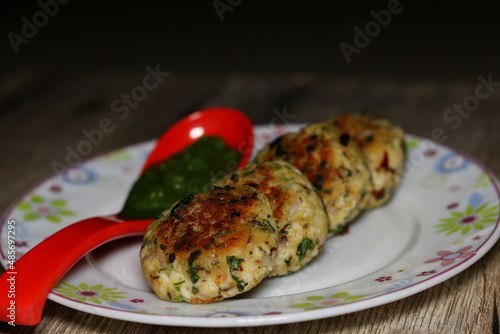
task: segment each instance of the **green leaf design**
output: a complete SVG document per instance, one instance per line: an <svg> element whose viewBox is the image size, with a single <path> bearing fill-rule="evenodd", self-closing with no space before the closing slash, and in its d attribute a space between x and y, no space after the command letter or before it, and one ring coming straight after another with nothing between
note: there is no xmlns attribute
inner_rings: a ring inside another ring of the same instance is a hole
<svg viewBox="0 0 500 334"><path fill-rule="evenodd" d="M474 223L473 226L475 229L480 230L484 229L484 225L483 225L479 223Z"/></svg>
<svg viewBox="0 0 500 334"><path fill-rule="evenodd" d="M455 223L457 220L457 218L443 218L439 220L446 223ZM437 226L446 225L448 224L441 224L439 225L435 225Z"/></svg>
<svg viewBox="0 0 500 334"><path fill-rule="evenodd" d="M86 283L82 282L81 284L80 282L79 289L82 290L89 290L89 287Z"/></svg>
<svg viewBox="0 0 500 334"><path fill-rule="evenodd" d="M324 297L318 296L310 296L306 298L307 300L312 301L317 301L325 299Z"/></svg>
<svg viewBox="0 0 500 334"><path fill-rule="evenodd" d="M420 140L418 139L410 139L405 141L406 149L409 150L410 150L418 146L420 142Z"/></svg>
<svg viewBox="0 0 500 334"><path fill-rule="evenodd" d="M118 289L116 288L108 288L104 289L100 289L99 292L103 293L104 292L112 291ZM123 292L113 292L116 293L125 293Z"/></svg>
<svg viewBox="0 0 500 334"><path fill-rule="evenodd" d="M300 303L296 304L290 305L290 307L298 308L302 308L309 307L315 305L312 303Z"/></svg>
<svg viewBox="0 0 500 334"><path fill-rule="evenodd" d="M466 235L471 229L472 228L469 224L468 226L463 227L461 233L462 235Z"/></svg>
<svg viewBox="0 0 500 334"><path fill-rule="evenodd" d="M353 296L345 298L346 301L350 302L359 300L363 299L367 297L369 297L369 295L362 295L358 296Z"/></svg>
<svg viewBox="0 0 500 334"><path fill-rule="evenodd" d="M499 208L500 206L500 204L489 208L482 212L482 214L487 214ZM498 214L498 211L495 213Z"/></svg>
<svg viewBox="0 0 500 334"><path fill-rule="evenodd" d="M57 210L58 214L65 216L73 216L76 214L72 211L66 210L58 210L58 212Z"/></svg>
<svg viewBox="0 0 500 334"><path fill-rule="evenodd" d="M53 199L55 200L51 200L50 203L53 206L57 208L57 207L61 207L65 206L67 202L65 201L67 200L61 199Z"/></svg>
<svg viewBox="0 0 500 334"><path fill-rule="evenodd" d="M35 220L40 218L40 215L31 212L26 214L23 217L24 219L28 221L31 220Z"/></svg>
<svg viewBox="0 0 500 334"><path fill-rule="evenodd" d="M330 297L331 298L344 298L350 295L346 292L341 292L336 294L335 294Z"/></svg>
<svg viewBox="0 0 500 334"><path fill-rule="evenodd" d="M44 203L45 201L46 200L42 197L38 195L35 194L30 197L30 201L34 203Z"/></svg>
<svg viewBox="0 0 500 334"><path fill-rule="evenodd" d="M482 211L487 207L488 203L485 203L479 207L475 210L476 213L480 213Z"/></svg>
<svg viewBox="0 0 500 334"><path fill-rule="evenodd" d="M458 231L462 228L461 226L457 226L451 229L450 230L446 235L450 235Z"/></svg>
<svg viewBox="0 0 500 334"><path fill-rule="evenodd" d="M81 290L77 287L68 283L64 282L63 281L63 285L64 285L68 288L75 291L78 291Z"/></svg>
<svg viewBox="0 0 500 334"><path fill-rule="evenodd" d="M476 189L483 187L481 188L487 188L491 182L491 180L488 175L484 172L482 172L478 178L475 188Z"/></svg>
<svg viewBox="0 0 500 334"><path fill-rule="evenodd" d="M49 215L45 216L46 219L52 222L56 223L60 223L61 221L61 220L58 216L54 215Z"/></svg>
<svg viewBox="0 0 500 334"><path fill-rule="evenodd" d="M31 210L31 208L32 208L30 204L26 202L20 202L19 204L18 202L17 208L21 210Z"/></svg>

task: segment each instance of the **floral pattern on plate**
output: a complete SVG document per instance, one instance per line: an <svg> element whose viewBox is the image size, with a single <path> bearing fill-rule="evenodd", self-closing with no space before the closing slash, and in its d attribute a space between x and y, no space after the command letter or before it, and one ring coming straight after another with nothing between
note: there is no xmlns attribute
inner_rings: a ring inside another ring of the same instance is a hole
<svg viewBox="0 0 500 334"><path fill-rule="evenodd" d="M237 298L207 305L191 305L160 300L145 283L137 256L141 240L121 240L110 243L90 253L70 270L48 296L51 300L82 311L118 319L163 325L207 327L221 326L228 327L253 326L286 323L329 317L372 307L400 299L442 282L464 270L486 253L499 238L499 184L489 170L473 159L449 148L420 137L408 135L406 139L408 158L401 186L387 205L362 215L350 228L348 233L328 239L321 254L301 271L285 277L266 279L253 290ZM18 256L26 252L49 235L74 222L88 217L119 212L129 189L140 172L143 163L154 143L148 142L125 148L87 161L50 178L35 187L13 204L1 219L0 258L5 267L7 259L7 221L15 220L19 239ZM285 126L255 126L255 152L282 133L299 130L302 124L292 124Z"/></svg>

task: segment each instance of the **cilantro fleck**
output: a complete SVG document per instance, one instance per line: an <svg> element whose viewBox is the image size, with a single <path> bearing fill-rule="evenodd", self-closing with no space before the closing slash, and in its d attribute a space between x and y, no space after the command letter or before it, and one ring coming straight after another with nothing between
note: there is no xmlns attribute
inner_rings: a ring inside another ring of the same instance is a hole
<svg viewBox="0 0 500 334"><path fill-rule="evenodd" d="M313 241L307 238L304 238L300 243L297 249L296 255L299 257L299 261L301 261L304 259L305 255L308 250L313 250L315 247L315 245Z"/></svg>
<svg viewBox="0 0 500 334"><path fill-rule="evenodd" d="M159 272L166 270L172 270L173 268L173 266L168 266L166 267L165 267L158 269L158 273Z"/></svg>
<svg viewBox="0 0 500 334"><path fill-rule="evenodd" d="M184 209L193 201L194 197L193 195L190 195L186 197L178 202L171 210L171 211L170 215L177 219L181 219L181 217L177 215L177 211Z"/></svg>
<svg viewBox="0 0 500 334"><path fill-rule="evenodd" d="M243 259L237 258L233 256L228 256L226 257L229 267L230 271L233 271L238 270L239 272L239 268L241 264L243 261Z"/></svg>
<svg viewBox="0 0 500 334"><path fill-rule="evenodd" d="M201 250L197 250L197 251L192 252L188 261L188 270L186 270L186 271L190 277L192 282L195 283L199 280L199 276L197 275L195 270L193 266L193 262L198 258L201 253Z"/></svg>
<svg viewBox="0 0 500 334"><path fill-rule="evenodd" d="M275 232L275 228L272 225L267 219L263 219L262 222L258 221L255 222L260 226L262 230L268 230L272 232Z"/></svg>
<svg viewBox="0 0 500 334"><path fill-rule="evenodd" d="M341 167L340 169L344 175L344 176L349 177L353 176L352 175L352 174L351 170L347 169L348 168Z"/></svg>
<svg viewBox="0 0 500 334"><path fill-rule="evenodd" d="M250 171L246 171L243 175L243 176L247 176L251 175L254 171L255 170L248 170Z"/></svg>
<svg viewBox="0 0 500 334"><path fill-rule="evenodd" d="M237 283L237 287L239 292L243 292L244 291L244 287L248 285L248 284L249 283L245 282L238 277L232 274L231 277L232 275L233 281L234 279Z"/></svg>
<svg viewBox="0 0 500 334"><path fill-rule="evenodd" d="M213 233L213 237L218 237L224 235L230 234L235 232L237 231L234 230L225 232L220 231L214 234Z"/></svg>
<svg viewBox="0 0 500 334"><path fill-rule="evenodd" d="M180 285L184 283L186 281L182 281L180 282L174 283L174 286L175 290L180 292Z"/></svg>

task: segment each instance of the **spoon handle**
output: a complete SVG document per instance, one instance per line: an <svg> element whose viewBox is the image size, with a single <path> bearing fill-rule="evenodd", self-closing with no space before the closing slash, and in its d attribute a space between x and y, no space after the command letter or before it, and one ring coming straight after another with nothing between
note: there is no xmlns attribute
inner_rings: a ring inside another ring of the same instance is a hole
<svg viewBox="0 0 500 334"><path fill-rule="evenodd" d="M70 268L81 258L86 254L97 247L109 241L123 237L144 234L152 219L144 220L124 221L114 215L110 216L90 218L70 225L62 229L41 242L24 255L10 267L6 271L0 278L0 320L21 325L35 325L40 322L45 301L50 291Z"/></svg>

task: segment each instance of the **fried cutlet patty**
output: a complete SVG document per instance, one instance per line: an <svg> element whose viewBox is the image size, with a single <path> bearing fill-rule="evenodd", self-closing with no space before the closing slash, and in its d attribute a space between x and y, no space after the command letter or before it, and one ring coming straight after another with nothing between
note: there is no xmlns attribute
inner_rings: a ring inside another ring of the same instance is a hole
<svg viewBox="0 0 500 334"><path fill-rule="evenodd" d="M220 186L227 185L245 185L253 187L263 192L268 198L270 202L279 227L279 245L274 268L268 276L279 276L289 274L298 270L312 260L321 250L328 235L328 216L321 198L317 191L304 174L286 161L267 161L260 163L250 164L229 174L216 184Z"/></svg>
<svg viewBox="0 0 500 334"><path fill-rule="evenodd" d="M326 121L328 123L338 127L350 135L353 140L356 141L361 148L366 158L372 177L373 189L368 195L368 208L370 209L381 205L387 202L399 185L403 172L405 155L404 134L402 128L385 119L368 115L355 114L351 115L340 115Z"/></svg>
<svg viewBox="0 0 500 334"><path fill-rule="evenodd" d="M316 123L305 126L298 133L288 133L278 138L257 153L255 161L260 162L276 159L282 159L289 162L301 171L317 189L322 197L329 216L329 234L334 235L339 233L347 223L353 220L366 206L365 194L371 192L372 186L370 173L363 153L357 143L349 138L351 137L334 126L324 123Z"/></svg>
<svg viewBox="0 0 500 334"><path fill-rule="evenodd" d="M161 299L174 302L205 303L231 297L251 289L259 283L273 268L278 245L278 229L269 200L263 193L250 186L234 186L214 187L206 192L184 198L165 211L151 223L144 237L140 253L141 266L148 284Z"/></svg>

